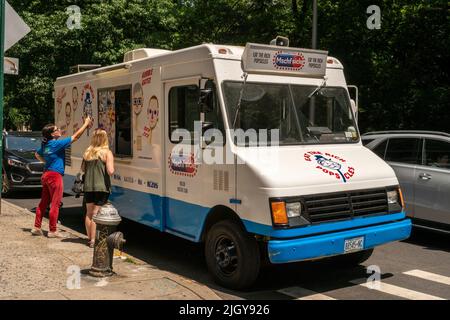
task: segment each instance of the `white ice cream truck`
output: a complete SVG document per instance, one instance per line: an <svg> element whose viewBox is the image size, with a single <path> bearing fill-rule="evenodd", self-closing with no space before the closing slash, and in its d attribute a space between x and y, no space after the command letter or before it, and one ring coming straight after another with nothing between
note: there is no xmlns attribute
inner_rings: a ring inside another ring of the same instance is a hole
<svg viewBox="0 0 450 320"><path fill-rule="evenodd" d="M205 44L180 50L138 49L125 54L123 63L60 77L55 82L55 122L68 136L80 128L87 113L94 118L94 123L66 155L65 187L69 190L80 167L83 152L88 145L94 128L101 127L107 131L111 148L115 156L115 172L112 177L113 189L110 200L124 217L195 242L204 242L208 269L219 284L232 288L249 287L256 279L263 262L278 264L328 257L349 265L361 263L370 256L374 247L410 237L411 221L405 218L403 200L397 179L392 169L372 152L362 146L341 63L324 51L248 43L245 47Z"/></svg>

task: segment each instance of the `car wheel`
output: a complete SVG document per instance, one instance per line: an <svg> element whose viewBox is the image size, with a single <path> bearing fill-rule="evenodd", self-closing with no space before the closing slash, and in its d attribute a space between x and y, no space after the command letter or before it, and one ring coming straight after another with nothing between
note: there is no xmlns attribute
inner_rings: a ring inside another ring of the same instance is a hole
<svg viewBox="0 0 450 320"><path fill-rule="evenodd" d="M225 287L232 289L244 289L252 285L258 276L260 268L260 259L259 248L255 238L251 237L238 223L228 220L216 223L208 232L205 245L205 257L208 268L217 283Z"/></svg>
<svg viewBox="0 0 450 320"><path fill-rule="evenodd" d="M6 196L11 194L11 187L10 182L5 172L3 170L2 179L2 192L1 190L2 196Z"/></svg>

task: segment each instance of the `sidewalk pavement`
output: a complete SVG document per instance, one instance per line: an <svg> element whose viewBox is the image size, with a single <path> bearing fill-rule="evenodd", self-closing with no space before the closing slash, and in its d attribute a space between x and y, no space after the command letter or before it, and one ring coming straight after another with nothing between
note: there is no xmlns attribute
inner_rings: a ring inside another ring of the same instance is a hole
<svg viewBox="0 0 450 320"><path fill-rule="evenodd" d="M115 275L107 278L96 278L86 274L92 264L93 250L86 245L87 237L75 231L61 225L57 227L68 237L64 239L50 239L45 236L32 236L30 232L34 222L34 214L27 210L2 200L2 211L0 215L0 300L9 299L26 300L128 300L141 299L182 300L186 299L197 300L220 300L219 296L206 286L173 273L165 271L116 250L113 265ZM44 218L42 226L46 236L48 226L48 220Z"/></svg>

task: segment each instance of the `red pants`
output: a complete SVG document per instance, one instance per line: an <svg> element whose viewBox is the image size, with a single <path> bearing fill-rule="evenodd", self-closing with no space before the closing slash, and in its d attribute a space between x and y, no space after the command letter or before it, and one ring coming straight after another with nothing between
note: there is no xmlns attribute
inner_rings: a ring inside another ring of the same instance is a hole
<svg viewBox="0 0 450 320"><path fill-rule="evenodd" d="M37 209L36 208L35 227L41 229L42 219L49 204L51 205L49 215L49 232L56 232L60 205L63 194L63 182L62 175L56 172L50 171L46 171L42 176L41 180L42 184L42 191L41 200Z"/></svg>

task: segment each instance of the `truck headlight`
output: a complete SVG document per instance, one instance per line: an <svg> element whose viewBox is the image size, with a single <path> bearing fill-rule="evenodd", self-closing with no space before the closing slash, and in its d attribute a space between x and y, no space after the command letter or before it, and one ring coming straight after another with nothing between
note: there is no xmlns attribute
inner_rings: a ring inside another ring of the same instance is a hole
<svg viewBox="0 0 450 320"><path fill-rule="evenodd" d="M293 202L291 203L286 203L286 208L287 216L288 218L299 217L301 214L301 203L299 202Z"/></svg>
<svg viewBox="0 0 450 320"><path fill-rule="evenodd" d="M399 202L398 199L399 199L397 190L392 190L394 191L389 191L387 192L387 196L388 204L394 204Z"/></svg>
<svg viewBox="0 0 450 320"><path fill-rule="evenodd" d="M404 207L404 202L402 193L400 187L398 187L394 190L391 190L387 191L387 197L388 209L390 213L397 212L399 212L403 210L405 206Z"/></svg>
<svg viewBox="0 0 450 320"><path fill-rule="evenodd" d="M26 169L26 164L20 161L15 159L9 158L7 161L9 165L22 168Z"/></svg>

